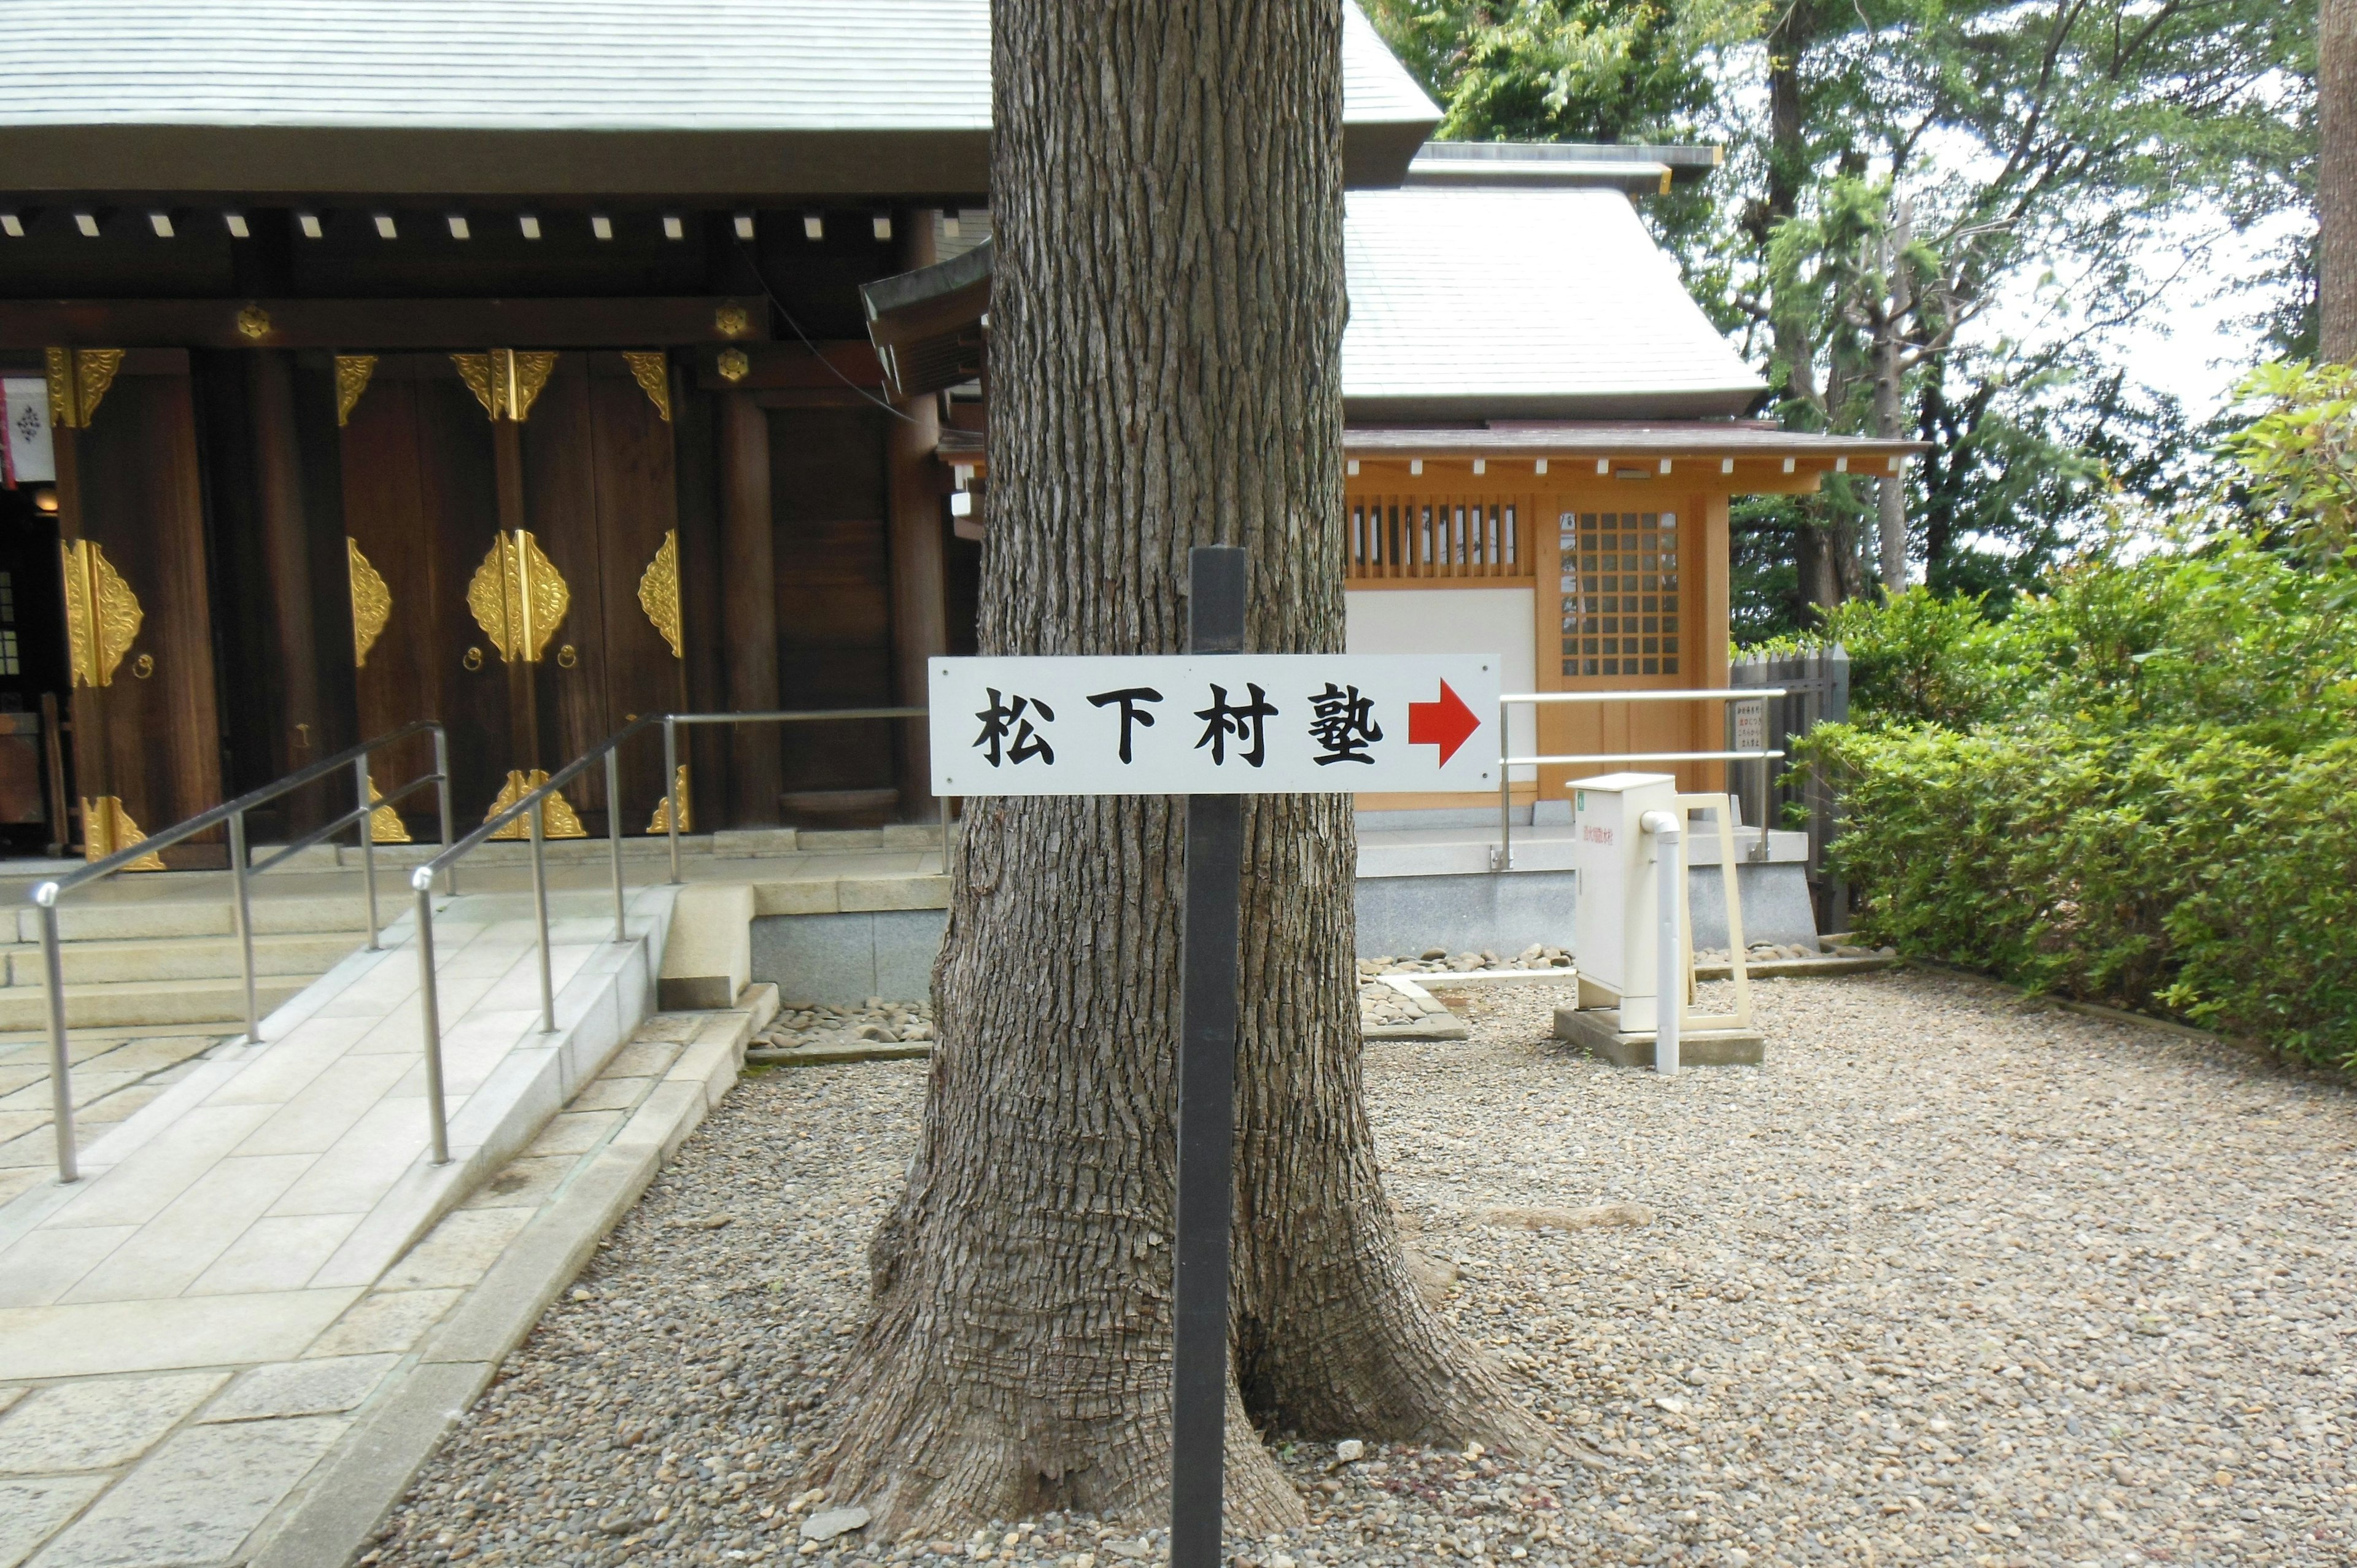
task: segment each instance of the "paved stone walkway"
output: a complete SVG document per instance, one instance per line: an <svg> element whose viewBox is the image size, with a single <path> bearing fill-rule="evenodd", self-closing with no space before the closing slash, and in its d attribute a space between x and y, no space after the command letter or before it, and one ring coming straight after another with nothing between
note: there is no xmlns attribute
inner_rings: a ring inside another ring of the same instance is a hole
<svg viewBox="0 0 2357 1568"><path fill-rule="evenodd" d="M558 899L551 949L559 1031L540 1033L537 958L528 901L509 894L457 898L436 919L451 1162L430 1165L415 949L402 928L380 953L357 952L265 1022L264 1046L215 1045L156 1070L153 1097L110 1128L98 1119L83 1151L83 1180L61 1187L48 1171L0 1206L0 1568L14 1568L66 1519L82 1518L39 1557L40 1568L208 1563L224 1557L339 1439L350 1411L382 1379L404 1331L414 1337L450 1270L480 1272L533 1214L530 1207L459 1208L483 1178L516 1155L624 1041L650 1004L673 892L655 886L630 895L631 943L612 945L609 907L591 894ZM543 1157L574 1157L621 1119L619 1106L560 1119L533 1146ZM77 1052L96 1062L145 1044L78 1035Z"/></svg>
<svg viewBox="0 0 2357 1568"><path fill-rule="evenodd" d="M138 1112L198 1069L199 1058L235 1039L237 1035L117 1027L74 1030L70 1037L70 1076L77 1122L85 1139L92 1139ZM0 1205L54 1176L55 1144L50 1131L52 1110L48 1044L44 1034L0 1034Z"/></svg>
<svg viewBox="0 0 2357 1568"><path fill-rule="evenodd" d="M0 1568L145 1568L253 1562L293 1565L345 1562L508 1348L528 1327L651 1169L733 1079L756 1014L735 1012L653 1015L533 1142L445 1217L369 1289L349 1293L340 1312L274 1360L0 1385ZM554 1249L519 1245L555 1219ZM618 1165L637 1177L599 1190L598 1176Z"/></svg>

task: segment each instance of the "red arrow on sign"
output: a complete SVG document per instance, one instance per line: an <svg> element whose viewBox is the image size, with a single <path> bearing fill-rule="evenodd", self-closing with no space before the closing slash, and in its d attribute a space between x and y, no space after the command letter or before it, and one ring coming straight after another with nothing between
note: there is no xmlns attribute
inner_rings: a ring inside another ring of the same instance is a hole
<svg viewBox="0 0 2357 1568"><path fill-rule="evenodd" d="M1434 703L1408 703L1410 745L1436 745L1440 748L1438 761L1444 767L1458 747L1480 727L1481 721L1444 681L1440 682L1439 699Z"/></svg>

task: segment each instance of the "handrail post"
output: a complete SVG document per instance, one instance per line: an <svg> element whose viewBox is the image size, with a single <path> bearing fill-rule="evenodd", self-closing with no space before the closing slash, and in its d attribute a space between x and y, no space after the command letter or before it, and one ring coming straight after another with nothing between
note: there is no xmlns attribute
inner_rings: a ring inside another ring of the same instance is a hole
<svg viewBox="0 0 2357 1568"><path fill-rule="evenodd" d="M377 892L373 856L373 814L371 809L371 786L368 758L364 757L355 761L357 803L361 812L359 824L363 866L368 936L365 950L375 951L380 950Z"/></svg>
<svg viewBox="0 0 2357 1568"><path fill-rule="evenodd" d="M555 1033L554 1008L547 889L543 849L544 798L533 800L529 814L533 890L538 938L538 955L544 1033Z"/></svg>
<svg viewBox="0 0 2357 1568"><path fill-rule="evenodd" d="M429 877L415 887L417 941L420 969L420 995L424 1037L424 1061L433 1164L439 1166L449 1162L447 1112L445 1106L434 942L431 885Z"/></svg>
<svg viewBox="0 0 2357 1568"><path fill-rule="evenodd" d="M677 735L675 715L666 714L663 718L664 773L667 803L667 827L671 885L681 883L680 851L680 831L683 802L678 786Z"/></svg>
<svg viewBox="0 0 2357 1568"><path fill-rule="evenodd" d="M1500 840L1495 870L1501 872L1511 870L1511 800L1510 772L1507 760L1512 754L1509 734L1509 706L1501 697L1499 706L1500 760L1499 765L1500 822Z"/></svg>
<svg viewBox="0 0 2357 1568"><path fill-rule="evenodd" d="M231 814L229 820L230 857L234 884L236 929L242 952L245 1016L248 1044L262 1044L259 1026L250 897L245 816L242 810Z"/></svg>
<svg viewBox="0 0 2357 1568"><path fill-rule="evenodd" d="M48 996L48 1020L55 1143L59 1183L70 1185L79 1179L78 1157L58 913L53 892L50 900L41 905L41 945Z"/></svg>
<svg viewBox="0 0 2357 1568"><path fill-rule="evenodd" d="M432 734L438 797L442 850L447 853L453 843L452 796L447 732L438 721L434 724ZM445 871L445 894L454 897L457 894L455 861Z"/></svg>
<svg viewBox="0 0 2357 1568"><path fill-rule="evenodd" d="M621 828L621 807L618 746L610 746L605 756L605 772L615 915L615 941L626 941L626 913Z"/></svg>

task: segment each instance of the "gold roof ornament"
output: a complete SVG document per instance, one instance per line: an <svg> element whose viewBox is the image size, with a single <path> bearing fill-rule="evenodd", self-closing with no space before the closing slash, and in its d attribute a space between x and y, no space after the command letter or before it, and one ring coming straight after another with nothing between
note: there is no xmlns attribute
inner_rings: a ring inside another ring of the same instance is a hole
<svg viewBox="0 0 2357 1568"><path fill-rule="evenodd" d="M678 831L683 833L691 833L693 814L689 790L689 766L682 762L676 768L675 792L680 804L680 820ZM671 830L670 817L671 795L666 795L658 803L647 829L649 834L667 834Z"/></svg>
<svg viewBox="0 0 2357 1568"><path fill-rule="evenodd" d="M273 331L273 323L266 310L257 303L250 303L239 310L235 317L235 324L240 334L249 340L258 342Z"/></svg>
<svg viewBox="0 0 2357 1568"><path fill-rule="evenodd" d="M573 808L558 790L543 800L543 839L587 838L587 832ZM547 782L550 775L544 768L529 771L509 770L506 782L484 816L487 821L516 803L526 794ZM489 841L528 840L531 836L528 812L489 835Z"/></svg>
<svg viewBox="0 0 2357 1568"><path fill-rule="evenodd" d="M569 608L569 588L529 530L499 534L469 583L466 597L471 613L504 661L538 663Z"/></svg>
<svg viewBox="0 0 2357 1568"><path fill-rule="evenodd" d="M118 349L77 349L49 348L44 354L53 426L85 429L122 366L125 351Z"/></svg>
<svg viewBox="0 0 2357 1568"><path fill-rule="evenodd" d="M731 347L721 350L716 357L716 367L717 372L724 380L732 384L743 381L751 370L749 357L739 348Z"/></svg>
<svg viewBox="0 0 2357 1568"><path fill-rule="evenodd" d="M661 545L643 572L637 587L638 600L651 621L668 644L675 658L683 658L683 639L677 546L677 530L667 530Z"/></svg>
<svg viewBox="0 0 2357 1568"><path fill-rule="evenodd" d="M480 353L454 353L450 357L465 384L472 391L495 423L503 416L520 424L525 419L560 358L554 351L521 351L505 348Z"/></svg>
<svg viewBox="0 0 2357 1568"><path fill-rule="evenodd" d="M369 654L388 622L393 607L387 584L362 553L356 540L348 535L348 561L356 667L365 667Z"/></svg>
<svg viewBox="0 0 2357 1568"><path fill-rule="evenodd" d="M665 424L672 421L668 358L662 351L624 351L622 355L637 383L651 403Z"/></svg>
<svg viewBox="0 0 2357 1568"><path fill-rule="evenodd" d="M749 314L741 304L730 300L717 307L715 314L715 328L724 337L736 338L744 336L750 328Z"/></svg>
<svg viewBox="0 0 2357 1568"><path fill-rule="evenodd" d="M339 427L347 426L350 415L368 386L379 358L375 355L337 355L334 360L335 383L338 422Z"/></svg>
<svg viewBox="0 0 2357 1568"><path fill-rule="evenodd" d="M115 570L97 542L80 538L60 542L71 685L97 688L111 685L115 671L135 639L144 621L144 611L135 593Z"/></svg>

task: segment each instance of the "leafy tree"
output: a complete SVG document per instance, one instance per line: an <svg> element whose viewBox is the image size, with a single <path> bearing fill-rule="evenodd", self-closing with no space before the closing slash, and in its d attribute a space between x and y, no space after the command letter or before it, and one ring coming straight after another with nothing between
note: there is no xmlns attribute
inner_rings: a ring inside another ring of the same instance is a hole
<svg viewBox="0 0 2357 1568"><path fill-rule="evenodd" d="M2268 537L2319 565L2341 557L2357 561L2357 370L2346 364L2310 365L2295 361L2262 367L2241 385L2240 403L2257 416L2226 439L2226 448L2244 469L2246 492Z"/></svg>
<svg viewBox="0 0 2357 1568"><path fill-rule="evenodd" d="M2309 205L2313 166L2314 11L2238 0L1790 0L1771 9L1760 44L1738 43L1753 12L1588 1L1581 5L1379 0L1372 13L1449 109L1445 134L1546 137L1700 134L1726 138L1733 153L1722 180L1654 217L1708 311L1741 339L1778 390L1780 415L1795 427L1916 435L1933 449L1910 473L1906 508L1862 485L1760 510L1759 542L1787 542L1795 594L1820 606L1857 595L1914 559L1943 589L2009 588L2043 567L2072 531L2094 518L2111 478L2179 486L2168 445L2185 435L2181 415L2120 381L2099 362L2104 334L2153 309L2168 283L2140 263L2191 219L2243 228ZM2304 248L2268 280L2290 306L2272 311L2277 335L2297 342L2312 320ZM2048 317L2028 331L2001 330L1995 312L2040 283ZM1693 40L1692 81L1665 67L1664 43ZM2208 246L2187 245L2182 274L2200 277Z"/></svg>

